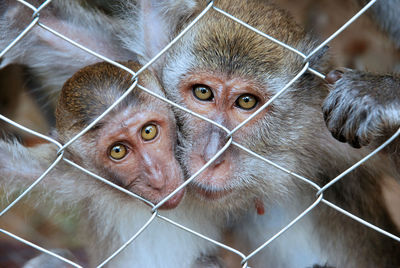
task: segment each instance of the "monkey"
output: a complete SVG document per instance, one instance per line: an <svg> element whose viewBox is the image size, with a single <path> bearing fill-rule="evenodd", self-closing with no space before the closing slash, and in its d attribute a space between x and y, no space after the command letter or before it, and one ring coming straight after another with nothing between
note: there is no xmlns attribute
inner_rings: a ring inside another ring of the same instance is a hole
<svg viewBox="0 0 400 268"><path fill-rule="evenodd" d="M154 66L169 99L231 130L265 104L305 67L304 58L246 28L220 13L220 9L307 55L318 45L318 41L306 34L287 13L268 1L236 1L216 0L208 3L188 0L176 2L139 1L133 4L128 0L121 16L124 25L131 25L121 37L126 47L136 53L141 63L148 62L206 8L212 6L159 60ZM315 202L317 191L309 184L255 157L241 148L246 148L290 171L309 179L321 188L367 154L367 150L354 149L334 139L326 128L320 105L329 93L326 82L307 71L279 97L231 136L233 143L206 169L191 181L187 190L190 197L207 206L217 214L222 213L226 216L241 250L250 253L276 234ZM400 247L399 243L359 223L324 204L319 204L298 222L250 259L248 264L257 267L311 267L316 264L336 267L400 267ZM397 236L398 232L383 202L380 177L395 173L378 156L348 174L323 192L323 199ZM178 157L187 177L191 177L230 141L227 131L178 109L174 109L180 133ZM306 60L312 68L325 74L332 68L329 54L321 52ZM133 31L139 24L140 30Z"/></svg>
<svg viewBox="0 0 400 268"><path fill-rule="evenodd" d="M51 89L56 97L59 93L62 83L78 69L86 65L99 61L99 59L84 52L78 48L51 34L36 25L30 32L2 57L1 67L9 64L20 63L28 66L40 79L44 87ZM118 28L118 23L114 23L111 19L95 9L88 9L74 1L55 1L40 11L40 22L63 33L68 37L110 59L116 60L123 59L136 59L135 55L119 45L114 35ZM4 38L0 41L1 49L5 48L12 40L20 32L27 26L32 19L31 12L25 5L12 1L8 1L0 3L0 31L4 33ZM195 264L199 266L212 266L212 263L218 263L211 256L200 257ZM32 4L40 5L41 1L31 1ZM190 256L186 257L186 262L190 262ZM212 234L214 229L210 228ZM100 253L95 252L98 256Z"/></svg>
<svg viewBox="0 0 400 268"><path fill-rule="evenodd" d="M167 104L140 90L134 90L90 130L65 148L64 157L123 188L140 196L155 205L178 187L183 181L181 169L174 155L176 141L175 120L171 110ZM62 160L32 191L40 193L42 198L52 196L56 207L81 205L82 221L89 234L86 247L89 255L90 266L97 266L126 242L151 218L151 209L148 205L96 180L80 170L72 167ZM83 68L66 81L61 91L56 110L56 128L51 136L64 145L118 99L133 84L132 75L118 67L106 62L100 62ZM213 244L190 233L179 229L157 218L138 236L136 240L111 261L109 265L115 267L219 267L218 259L208 255L214 248ZM12 193L30 184L52 164L57 156L57 148L51 144L43 144L32 147L25 147L17 142L0 141L0 177L2 185L7 193ZM184 199L184 190L180 190L162 205L160 213L164 216L198 232L218 239L219 235L218 220L209 215L206 208L199 207L188 199ZM149 70L145 70L138 77L139 83L153 92L163 96L161 86ZM29 263L33 265L50 265L51 257L41 256ZM121 63L134 71L141 69L137 63L131 61Z"/></svg>

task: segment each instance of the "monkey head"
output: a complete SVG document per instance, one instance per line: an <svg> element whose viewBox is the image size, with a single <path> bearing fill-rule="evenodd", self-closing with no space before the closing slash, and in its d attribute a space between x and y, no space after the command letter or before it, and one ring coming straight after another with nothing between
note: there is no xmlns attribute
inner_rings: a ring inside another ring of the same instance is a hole
<svg viewBox="0 0 400 268"><path fill-rule="evenodd" d="M168 105L138 89L134 89L117 107L77 141L67 147L67 152L71 158L90 170L96 170L100 175L156 204L178 187L183 181L181 169L175 157L176 134L174 117ZM56 113L56 126L59 139L63 142L67 142L94 120L120 97L133 83L132 76L125 71L108 63L103 62L83 68L70 78L63 87L58 103ZM146 70L138 78L140 84L159 94L163 94L160 86L156 79ZM172 208L177 206L182 198L185 191L181 190L164 204L161 208ZM140 66L132 62L126 62L126 66L134 70L138 70Z"/></svg>
<svg viewBox="0 0 400 268"><path fill-rule="evenodd" d="M266 103L288 83L304 66L303 59L296 54L214 11L210 10L206 15L173 46L164 60L165 64L161 78L168 98L189 109L231 130L235 128ZM297 153L302 151L304 145L303 136L312 136L307 127L315 123L310 119L320 117L318 100L325 94L318 79L309 74L302 77L279 98L231 136L233 141L290 170L301 170L301 165ZM208 200L210 205L225 210L230 210L232 206L243 207L259 196L273 200L290 192L290 187L296 184L291 176L253 156L234 145L231 146L210 166L197 176L189 186L191 193L203 200ZM227 133L217 126L175 108L181 136L180 159L188 176L192 175L211 159L228 141ZM293 21L287 13L269 4L262 4L258 1L250 1L232 6L228 1L216 1L215 5L262 31L271 35L302 51L310 50L312 40L306 36L302 29ZM304 90L313 91L309 95L304 94ZM279 24L279 30L273 26Z"/></svg>

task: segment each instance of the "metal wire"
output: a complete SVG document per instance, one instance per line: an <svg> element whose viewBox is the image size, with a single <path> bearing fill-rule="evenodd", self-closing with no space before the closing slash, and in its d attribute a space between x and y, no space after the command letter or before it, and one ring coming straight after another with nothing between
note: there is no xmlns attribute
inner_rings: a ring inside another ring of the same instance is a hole
<svg viewBox="0 0 400 268"><path fill-rule="evenodd" d="M3 229L0 229L0 232L13 238L40 251L56 258L73 266L78 268L82 268L83 267L79 265L74 262L59 255L46 249L39 246L22 238Z"/></svg>
<svg viewBox="0 0 400 268"><path fill-rule="evenodd" d="M243 261L247 261L258 253L264 248L268 245L273 241L279 237L279 236L285 232L306 215L322 201L323 195L320 195L315 202L304 211L286 226L277 233L262 245L255 250L244 259Z"/></svg>
<svg viewBox="0 0 400 268"><path fill-rule="evenodd" d="M350 19L340 28L334 33L330 36L323 42L311 52L308 54L305 60L307 61L310 58L321 49L331 41L338 35L346 29L356 20L370 8L377 0L372 0L365 6L355 15Z"/></svg>
<svg viewBox="0 0 400 268"><path fill-rule="evenodd" d="M32 20L21 33L10 42L5 48L0 51L0 58L2 58L22 40L25 35L31 31L33 27L39 27L67 42L98 58L126 71L132 75L132 84L119 99L90 124L64 145L50 137L36 132L13 121L0 114L0 119L21 130L46 140L56 145L59 149L54 161L49 168L0 213L0 218L8 211L45 178L48 173L62 160L75 168L96 179L134 198L142 201L149 205L152 215L140 229L129 239L109 256L104 256L104 261L96 267L102 267L107 264L132 243L146 228L152 224L157 217L162 220L211 243L235 254L242 258L242 267L248 267L248 261L294 225L322 202L335 210L380 233L400 242L400 238L348 212L323 198L324 191L333 185L380 151L392 141L400 135L400 129L389 139L375 150L343 172L324 186L320 186L313 182L312 178L306 178L275 163L257 154L233 140L231 136L270 105L279 97L283 98L285 91L307 71L323 79L325 75L312 68L309 59L344 30L374 4L376 0L371 1L339 29L307 55L303 52L257 29L238 18L215 6L213 1L208 2L205 8L166 46L155 56L144 65L139 71L135 72L125 66L89 49L76 41L40 22L40 11L48 7L52 0L46 0L37 8L24 0L15 0L32 10ZM269 40L285 48L291 53L295 53L304 59L304 66L295 76L266 103L244 121L231 130L220 124L171 101L164 97L159 95L140 85L137 76L142 72L147 69L165 53L201 20L205 14L209 13L211 9ZM103 118L135 88L151 95L185 112L203 120L217 127L226 132L228 138L226 144L200 169L170 194L157 204L152 203L136 194L131 192L84 168L71 160L64 158L64 150L88 131L99 121ZM166 217L159 214L158 209L173 196L184 188L190 183L202 172L215 162L217 158L227 150L230 146L234 146L305 183L314 189L316 193L316 200L311 205L288 224L247 256L238 250L208 237ZM75 263L35 244L19 237L5 230L0 229L3 234L7 235L40 251L76 267L82 267Z"/></svg>
<svg viewBox="0 0 400 268"><path fill-rule="evenodd" d="M152 215L149 219L137 233L133 236L117 250L105 260L100 264L96 267L102 267L105 265L115 257L119 254L141 234L154 220L156 217L158 212L156 211L154 211Z"/></svg>

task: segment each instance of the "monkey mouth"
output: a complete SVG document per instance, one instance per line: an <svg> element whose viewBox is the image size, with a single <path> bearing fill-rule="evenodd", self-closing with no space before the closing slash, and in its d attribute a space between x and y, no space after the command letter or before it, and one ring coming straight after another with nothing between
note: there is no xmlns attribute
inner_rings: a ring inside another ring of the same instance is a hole
<svg viewBox="0 0 400 268"><path fill-rule="evenodd" d="M160 208L160 209L165 210L173 209L177 207L183 198L185 191L186 190L182 189L164 203Z"/></svg>

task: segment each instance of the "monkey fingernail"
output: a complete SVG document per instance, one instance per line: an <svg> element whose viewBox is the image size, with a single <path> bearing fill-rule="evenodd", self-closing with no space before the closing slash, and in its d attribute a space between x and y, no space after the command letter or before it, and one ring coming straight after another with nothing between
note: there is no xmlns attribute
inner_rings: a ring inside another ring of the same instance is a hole
<svg viewBox="0 0 400 268"><path fill-rule="evenodd" d="M338 70L334 70L332 71L331 71L327 74L325 79L329 84L333 84L339 80L341 77L342 79L343 72Z"/></svg>

